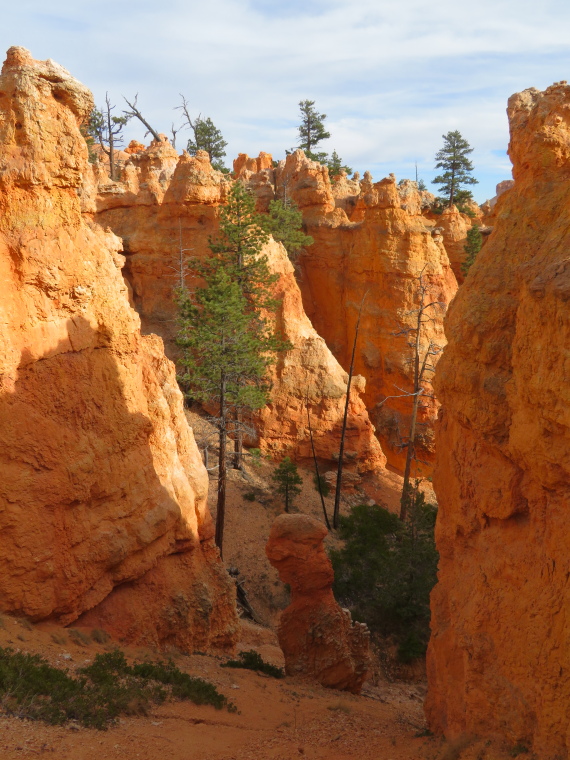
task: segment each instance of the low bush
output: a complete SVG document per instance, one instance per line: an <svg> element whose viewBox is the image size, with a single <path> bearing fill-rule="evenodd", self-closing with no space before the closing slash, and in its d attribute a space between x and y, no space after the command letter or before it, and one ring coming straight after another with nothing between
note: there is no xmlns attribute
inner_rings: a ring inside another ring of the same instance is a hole
<svg viewBox="0 0 570 760"><path fill-rule="evenodd" d="M427 646L430 620L429 595L436 581L438 556L434 539L436 507L425 502L425 497L417 487L412 491L406 521L402 522L396 515L377 505L360 505L353 508L349 516L341 517L339 535L345 542L343 549L330 552L335 573L334 594L340 602L351 609L355 618L367 624L372 632L385 636L393 636L397 642L399 659L405 663L424 654Z"/></svg>
<svg viewBox="0 0 570 760"><path fill-rule="evenodd" d="M265 662L259 654L253 650L239 653L239 660L230 660L220 666L223 667L249 669L254 671L261 672L265 674L279 679L284 677L284 671L280 668Z"/></svg>
<svg viewBox="0 0 570 760"><path fill-rule="evenodd" d="M152 704L159 704L168 699L187 699L197 704L210 704L219 709L223 707L234 710L234 706L208 682L190 676L177 669L171 661L128 665L124 653L118 650L96 656L92 664L77 671L75 677L64 670L52 666L40 656L0 648L0 708L4 713L46 722L53 725L60 725L72 720L86 726L104 730L121 715L145 715Z"/></svg>

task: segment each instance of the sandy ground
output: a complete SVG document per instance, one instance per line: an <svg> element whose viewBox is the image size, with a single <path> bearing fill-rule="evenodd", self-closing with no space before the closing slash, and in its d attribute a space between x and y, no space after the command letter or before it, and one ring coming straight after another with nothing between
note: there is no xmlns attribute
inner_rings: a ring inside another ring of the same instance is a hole
<svg viewBox="0 0 570 760"><path fill-rule="evenodd" d="M123 718L106 732L74 726L54 727L0 714L0 760L23 760L40 757L75 760L285 760L297 758L332 760L499 760L513 756L508 748L462 737L451 743L427 735L422 706L426 688L422 667L409 670L410 680L388 681L386 667L376 664L360 696L327 690L311 682L289 678L278 680L248 671L220 668L221 658L169 652L180 669L213 682L238 708L237 714L180 701L153 708L148 716ZM288 604L288 593L264 555L264 548L272 522L283 510L282 500L275 495L271 475L275 466L263 460L259 465L248 464L243 472L230 470L223 564L237 569L260 626L243 619L238 650L256 649L267 661L280 666L284 664L275 633L279 611ZM97 653L116 648L117 642L98 644L91 639L91 630L82 628L83 642L77 643L71 631L47 623L35 625L3 615L0 619L0 646L40 653L55 665L73 670L90 662ZM397 512L402 478L390 473L363 481L358 491L344 493L341 510L345 515L353 504L374 500ZM322 519L322 509L311 469L298 469L305 483L293 509ZM161 656L152 650L120 646L131 660ZM212 469L210 484L210 506L215 516L216 474ZM191 414L190 423L204 429L204 423ZM332 516L333 495L327 499L327 509ZM326 540L331 545L338 541L333 534Z"/></svg>

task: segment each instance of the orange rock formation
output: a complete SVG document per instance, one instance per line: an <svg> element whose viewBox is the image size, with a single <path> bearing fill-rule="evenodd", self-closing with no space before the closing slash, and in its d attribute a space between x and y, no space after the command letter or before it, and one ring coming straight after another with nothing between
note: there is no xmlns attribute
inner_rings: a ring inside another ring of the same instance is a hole
<svg viewBox="0 0 570 760"><path fill-rule="evenodd" d="M0 79L0 259L2 291L0 306L0 527L2 539L0 562L0 609L36 620L54 618L69 624L85 612L93 623L104 617L106 626L134 640L176 644L184 648L232 647L237 632L234 590L212 545L212 522L206 505L207 476L185 417L172 363L164 357L161 338L141 335L139 317L129 305L121 269L124 262L118 237L82 220L79 193L87 169L87 147L78 127L94 107L90 92L53 61L35 61L24 48L10 48Z"/></svg>
<svg viewBox="0 0 570 760"><path fill-rule="evenodd" d="M332 566L322 544L328 529L320 522L305 515L283 514L276 519L272 527L266 549L271 564L278 570L280 579L291 586L291 603L281 614L278 630L279 642L284 654L287 675L313 675L323 686L359 693L366 677L369 663L369 632L364 624L352 623L350 613L340 608L333 596L332 585L334 578Z"/></svg>
<svg viewBox="0 0 570 760"><path fill-rule="evenodd" d="M208 239L217 231L218 207L224 202L232 179L212 168L206 153L199 150L195 158L185 153L180 158L168 143L152 144L146 152L133 155L124 170L122 183L101 183L95 200L93 184L85 191L84 206L102 226L109 227L123 239L127 259L126 274L132 288L134 303L141 316L144 330L156 332L164 338L173 357L175 353L172 339L177 329L173 292L179 281L181 248L184 256L204 257L209 255ZM281 275L275 294L283 302L277 320L284 335L294 346L280 360L275 372L271 403L257 418L258 446L277 457L288 455L302 459L311 456L305 403L307 394L318 457L332 464L338 456L339 440L344 408L347 376L312 326L304 311L301 296L293 274L293 268L281 246L271 241L266 249L271 268ZM384 468L385 460L360 395L364 391L365 379L357 377L353 386L347 434L347 468L356 474ZM235 162L242 172L273 172L271 155L262 153L259 159L250 159L243 153Z"/></svg>
<svg viewBox="0 0 570 760"><path fill-rule="evenodd" d="M566 619L569 610L570 540L566 517L570 500L570 393L569 388L570 304L570 86L559 82L543 92L531 89L511 97L508 108L511 136L509 153L514 166L515 185L496 201L496 226L451 307L445 327L449 343L437 370L436 389L443 406L437 434L438 460L435 483L440 508L436 536L441 558L439 580L432 596L432 637L428 653L429 690L426 711L431 728L450 736L466 733L489 737L495 734L532 748L541 760L569 757L570 633Z"/></svg>
<svg viewBox="0 0 570 760"><path fill-rule="evenodd" d="M262 187L264 199L268 188L275 186L278 197L291 197L302 211L307 233L316 241L299 257L300 283L305 309L315 328L344 368L348 369L359 305L367 292L354 370L366 379L365 402L389 464L402 470L405 456L401 446L408 432L412 400L401 396L412 389L412 352L408 344L409 336L403 333L413 322L413 310L417 305L417 276L423 269L430 300L443 304L433 311L434 321L425 325L422 341L423 350L432 339L441 346L445 342L442 323L443 311L456 292L457 283L440 235L433 235L434 223L421 214L434 196L417 191L415 183L405 183L398 187L393 176L374 184L367 172L360 182L342 176L331 186L327 169L296 150L274 170L266 168L253 175L247 172L241 174L256 191ZM433 424L437 411L436 401L426 397L420 415L418 457L429 463L434 459Z"/></svg>

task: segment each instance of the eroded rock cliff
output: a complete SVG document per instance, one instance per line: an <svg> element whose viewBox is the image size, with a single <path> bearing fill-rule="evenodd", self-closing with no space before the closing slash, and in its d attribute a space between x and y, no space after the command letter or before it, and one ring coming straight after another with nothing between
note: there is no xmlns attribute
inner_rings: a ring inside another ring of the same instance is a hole
<svg viewBox="0 0 570 760"><path fill-rule="evenodd" d="M141 316L144 330L156 332L163 337L174 356L173 338L177 330L174 290L179 281L181 256L201 258L210 255L208 240L218 229L218 207L224 203L232 180L212 168L207 153L199 151L195 158L185 153L178 158L169 143L153 144L145 152L134 154L123 170L123 183L98 183L99 194L95 196L93 180L84 195L84 208L104 227L109 227L122 238L127 256L126 274L132 288L134 302ZM281 302L277 322L282 333L293 347L280 358L274 374L271 402L257 417L258 446L278 458L287 454L300 459L311 457L306 407L308 398L317 456L333 465L337 457L344 407L347 376L331 353L323 339L315 332L305 312L292 267L283 248L272 241L264 248L272 270L280 275L275 295ZM385 460L361 396L365 385L364 378L357 378L353 384L347 431L347 468L356 474L384 468ZM263 185L273 195L271 183L265 180L273 170L269 153L252 160L243 154L235 161L242 173L260 178L257 198L264 196Z"/></svg>
<svg viewBox="0 0 570 760"><path fill-rule="evenodd" d="M434 234L435 224L422 214L433 196L418 191L414 182L397 185L393 175L375 184L367 172L361 181L349 180L342 176L332 186L325 167L306 158L301 151L295 151L274 170L266 169L245 178L255 187L275 186L278 197L289 196L302 211L307 233L316 241L298 258L299 280L306 313L341 365L348 369L360 304L365 296L355 370L366 379L365 403L389 463L402 470L405 454L402 448L408 434L412 400L403 394L412 391L413 357L408 329L413 325L414 311L419 305L418 276L423 271L428 299L439 304L430 311L433 320L423 326L421 343L422 355L431 341L442 347L445 341L442 324L444 311L458 287L440 234ZM433 426L438 404L428 395L422 401L417 450L424 472L429 471L434 456Z"/></svg>
<svg viewBox="0 0 570 760"><path fill-rule="evenodd" d="M79 192L88 169L86 144L78 128L93 108L91 93L53 61L35 61L24 48L10 48L0 79L0 263L2 283L0 349L0 609L37 620L51 618L70 623L86 612L94 624L104 612L106 627L132 640L162 645L167 642L186 648L232 647L236 634L235 593L212 544L212 522L206 505L207 477L184 413L172 363L165 358L161 338L141 335L139 317L130 306L121 270L124 263L119 238L82 219Z"/></svg>
<svg viewBox="0 0 570 760"><path fill-rule="evenodd" d="M451 736L463 733L502 737L533 748L539 758L568 758L570 747L570 630L566 622L569 613L570 541L567 518L570 495L570 259L570 87L562 82L540 92L531 88L510 98L508 109L511 136L509 152L514 168L515 185L497 200L495 228L451 306L445 327L449 343L437 369L436 390L443 405L437 436L438 462L434 481L439 503L437 542L441 558L438 583L432 595L432 637L428 653L429 694L425 708L431 728Z"/></svg>

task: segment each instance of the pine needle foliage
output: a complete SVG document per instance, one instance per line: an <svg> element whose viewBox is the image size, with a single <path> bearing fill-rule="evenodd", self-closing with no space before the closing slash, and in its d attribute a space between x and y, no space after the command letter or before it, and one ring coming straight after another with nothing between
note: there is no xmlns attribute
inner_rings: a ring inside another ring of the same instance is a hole
<svg viewBox="0 0 570 760"><path fill-rule="evenodd" d="M325 129L324 122L327 118L326 114L319 114L315 108L315 101L307 100L299 101L299 106L301 114L301 123L298 128L299 136L298 147L305 151L306 155L315 160L321 160L315 156L326 156L326 154L320 154L314 153L314 149L324 140L330 138L330 133Z"/></svg>
<svg viewBox="0 0 570 760"><path fill-rule="evenodd" d="M194 134L194 139L189 140L187 146L187 150L190 155L195 155L199 149L208 152L212 166L216 170L226 173L229 171L224 164L223 160L226 155L225 148L227 147L227 143L223 138L221 131L217 128L209 117L203 119L199 117L191 124Z"/></svg>
<svg viewBox="0 0 570 760"><path fill-rule="evenodd" d="M332 179L338 175L343 170L348 174L352 174L353 169L344 164L342 160L335 149L330 158L325 161L327 166L330 178Z"/></svg>
<svg viewBox="0 0 570 760"><path fill-rule="evenodd" d="M398 516L377 505L360 505L353 508L349 516L341 517L339 535L345 541L344 548L330 553L335 573L334 593L338 600L352 610L356 618L367 623L372 632L385 636L392 636L397 640L399 657L404 662L423 655L427 646L430 620L429 595L436 581L438 556L434 539L436 508L425 501L424 494L416 487L409 492L406 521L401 521Z"/></svg>
<svg viewBox="0 0 570 760"><path fill-rule="evenodd" d="M302 229L303 220L302 215L297 206L291 201L272 200L269 205L268 214L259 214L259 224L266 233L271 234L274 240L283 244L290 259L294 261L303 249L313 244L314 240L311 236L305 234Z"/></svg>
<svg viewBox="0 0 570 760"><path fill-rule="evenodd" d="M285 457L278 466L271 477L276 486L276 491L283 497L285 505L285 512L289 513L289 509L292 505L295 497L301 493L302 478L298 475L298 469L296 465L289 457Z"/></svg>
<svg viewBox="0 0 570 760"><path fill-rule="evenodd" d="M439 190L445 198L447 207L451 207L458 199L458 192L462 190L462 186L467 185L477 184L478 180L471 176L474 167L467 156L474 151L458 130L443 135L444 145L436 154L436 168L444 169L443 173L435 177L431 184L440 185ZM461 201L465 202L471 195L470 191L463 190Z"/></svg>
<svg viewBox="0 0 570 760"><path fill-rule="evenodd" d="M482 246L482 236L478 225L474 225L467 231L467 240L464 249L466 253L466 258L461 265L461 270L464 276L466 276Z"/></svg>

